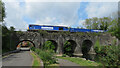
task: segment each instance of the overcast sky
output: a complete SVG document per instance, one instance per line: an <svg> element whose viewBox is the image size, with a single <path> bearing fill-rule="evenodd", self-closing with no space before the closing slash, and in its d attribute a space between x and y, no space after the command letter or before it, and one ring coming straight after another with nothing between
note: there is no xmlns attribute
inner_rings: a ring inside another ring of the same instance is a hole
<svg viewBox="0 0 120 68"><path fill-rule="evenodd" d="M18 30L23 30L27 29L29 24L33 24L46 25L59 25L73 27L85 27L83 26L85 19L86 19L94 17L107 17L114 13L118 11L118 0L104 0L104 2L100 0L100 1L95 2L95 0L84 1L80 0L82 1L75 0L77 1L69 0L69 1L67 0L59 2L55 2L55 0L54 0L50 0L53 2L48 2L47 0L43 0L47 2L41 2L41 0L4 0L6 11L6 16L5 20L7 27L13 26ZM56 0L56 1L60 1L58 0Z"/></svg>

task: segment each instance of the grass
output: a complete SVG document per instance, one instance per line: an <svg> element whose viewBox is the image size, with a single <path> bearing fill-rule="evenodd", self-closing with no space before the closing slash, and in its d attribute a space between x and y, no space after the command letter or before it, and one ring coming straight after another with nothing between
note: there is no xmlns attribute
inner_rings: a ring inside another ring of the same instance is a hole
<svg viewBox="0 0 120 68"><path fill-rule="evenodd" d="M57 64L51 64L45 67L46 68L59 68L59 65Z"/></svg>
<svg viewBox="0 0 120 68"><path fill-rule="evenodd" d="M89 60L85 60L81 58L77 58L69 57L59 57L61 56L57 57L58 58L68 60L75 63L80 65L81 66L102 66L101 63L94 62Z"/></svg>
<svg viewBox="0 0 120 68"><path fill-rule="evenodd" d="M32 68L39 68L41 65L39 57L37 55L36 56L34 52L31 52L31 56L32 55L34 60L33 61L32 67L33 66Z"/></svg>

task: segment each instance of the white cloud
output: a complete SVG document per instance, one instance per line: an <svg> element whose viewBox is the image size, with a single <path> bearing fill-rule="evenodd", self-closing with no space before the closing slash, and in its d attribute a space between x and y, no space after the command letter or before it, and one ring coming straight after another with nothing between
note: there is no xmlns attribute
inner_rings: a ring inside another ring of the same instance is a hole
<svg viewBox="0 0 120 68"><path fill-rule="evenodd" d="M41 20L37 20L35 24L40 25L48 25L61 26L70 26L69 23L64 23L60 21L56 21L58 20L55 18L46 17L46 18Z"/></svg>
<svg viewBox="0 0 120 68"><path fill-rule="evenodd" d="M118 3L116 2L98 2L100 3L94 2L93 2L89 3L89 4L86 9L86 10L88 17L88 18L97 17L107 17L111 15L113 13L117 12L118 10Z"/></svg>
<svg viewBox="0 0 120 68"><path fill-rule="evenodd" d="M14 2L5 2L7 17L5 20L7 24L8 27L13 26L18 29L25 30L23 29L27 29L28 24L30 24L30 23L23 20L23 17L26 16L30 18L31 19L36 20L34 21L36 22L31 24L51 25L55 25L70 26L75 25L77 20L78 20L78 11L79 7L82 7L79 2L37 2L40 0L21 0L26 3L25 4L25 5L21 7L20 4L20 0L11 0ZM101 17L108 16L113 12L117 10L117 4L113 2L109 3L105 2L101 3L97 2L91 2L91 4L90 2L88 6L87 4L86 12L88 16L88 18L95 17ZM81 20L76 24L80 24L78 25L83 26L85 20ZM34 1L35 2L30 2L30 1ZM6 1L8 0L4 0Z"/></svg>
<svg viewBox="0 0 120 68"><path fill-rule="evenodd" d="M26 16L36 21L37 22L31 24L41 24L45 25L43 24L59 25L68 25L66 26L72 25L74 24L76 19L77 19L77 11L79 8L79 4L81 3L56 3L52 2L54 3L50 3L46 2L48 3L34 2L29 2L25 1L25 5L22 7L20 6L20 2L15 0L14 2L5 2L6 11L7 17L6 16L5 21L8 27L13 26L17 29L19 29L23 30L27 29L29 22L24 21L23 17Z"/></svg>
<svg viewBox="0 0 120 68"><path fill-rule="evenodd" d="M28 24L25 22L24 22L22 18L24 14L23 8L20 7L19 2L15 1L14 3L10 2L6 2L5 5L6 10L6 14L7 18L6 16L5 20L7 27L13 26L17 29L16 30L22 29L20 30L25 30L27 28Z"/></svg>
<svg viewBox="0 0 120 68"><path fill-rule="evenodd" d="M67 26L73 25L74 25L74 24L78 18L77 11L79 9L80 5L80 3L48 3L34 2L30 3L32 2L26 2L26 10L27 8L26 12L26 16L28 16L32 18L32 19L36 19L38 23L39 20L39 24L44 24L42 23L46 24L44 23L48 24L57 25L64 23L63 25L69 25ZM60 20L58 23L57 20ZM48 21L50 22L45 22ZM54 21L55 20L57 21Z"/></svg>
<svg viewBox="0 0 120 68"><path fill-rule="evenodd" d="M54 23L50 23L54 20L56 19L54 18L46 17L45 19L41 20L37 20L35 24L41 25L45 24L43 25L52 25Z"/></svg>

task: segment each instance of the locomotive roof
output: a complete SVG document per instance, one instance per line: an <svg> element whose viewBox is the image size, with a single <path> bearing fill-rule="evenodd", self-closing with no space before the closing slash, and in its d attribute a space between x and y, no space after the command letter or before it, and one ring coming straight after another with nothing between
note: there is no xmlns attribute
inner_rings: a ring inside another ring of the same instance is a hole
<svg viewBox="0 0 120 68"><path fill-rule="evenodd" d="M31 24L29 25L38 26L44 26L55 27L68 27L66 26L59 26L47 25L39 25Z"/></svg>

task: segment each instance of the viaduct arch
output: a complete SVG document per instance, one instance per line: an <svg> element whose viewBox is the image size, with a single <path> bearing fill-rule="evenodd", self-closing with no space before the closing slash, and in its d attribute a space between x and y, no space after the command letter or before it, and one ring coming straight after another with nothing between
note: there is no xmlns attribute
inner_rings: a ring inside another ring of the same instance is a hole
<svg viewBox="0 0 120 68"><path fill-rule="evenodd" d="M84 48L81 47L86 46L87 48L87 50L89 54L93 54L95 53L94 48L94 46L97 40L99 40L100 44L103 45L108 45L112 44L113 39L114 40L118 40L116 38L111 36L110 34L106 34L104 33L95 35L94 33L67 33L69 34L65 33L47 33L33 32L29 32L25 31L27 32L17 33L17 32L13 34L12 35L12 40L15 41L15 44L13 45L17 46L17 43L21 41L26 40L31 41L33 44L34 42L34 44L36 48L40 48L40 49L42 48L44 43L49 40L52 41L56 42L57 46L56 52L59 54L63 54L63 46L65 42L65 41L69 41L75 43L74 48L74 53L72 54L77 55L83 55L84 51ZM118 43L117 41L116 44ZM87 45L84 45L85 44Z"/></svg>

